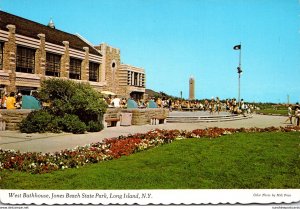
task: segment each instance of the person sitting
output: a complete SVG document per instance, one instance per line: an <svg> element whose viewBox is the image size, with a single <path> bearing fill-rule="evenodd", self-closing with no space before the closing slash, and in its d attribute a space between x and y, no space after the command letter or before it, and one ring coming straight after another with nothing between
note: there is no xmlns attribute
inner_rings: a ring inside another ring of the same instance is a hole
<svg viewBox="0 0 300 209"><path fill-rule="evenodd" d="M22 94L20 93L18 93L16 97L16 104L15 105L17 109L21 109L22 105Z"/></svg>
<svg viewBox="0 0 300 209"><path fill-rule="evenodd" d="M11 92L9 97L7 98L6 103L6 108L9 109L16 109L16 105L15 107L16 102L15 93L13 92Z"/></svg>

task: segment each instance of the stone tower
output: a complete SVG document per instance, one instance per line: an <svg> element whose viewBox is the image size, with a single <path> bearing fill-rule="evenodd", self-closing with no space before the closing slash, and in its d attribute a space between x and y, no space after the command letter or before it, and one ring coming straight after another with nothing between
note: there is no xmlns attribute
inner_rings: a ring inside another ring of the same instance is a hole
<svg viewBox="0 0 300 209"><path fill-rule="evenodd" d="M101 66L101 73L100 77L102 82L106 81L107 87L103 90L107 90L118 94L119 80L119 75L118 77L119 72L119 68L121 63L120 58L120 50L111 46L110 46L105 43L103 43L98 46L94 47L99 50L100 50L101 53L103 57L102 56L103 63Z"/></svg>
<svg viewBox="0 0 300 209"><path fill-rule="evenodd" d="M189 100L194 100L195 98L195 80L193 76L191 76L189 80Z"/></svg>

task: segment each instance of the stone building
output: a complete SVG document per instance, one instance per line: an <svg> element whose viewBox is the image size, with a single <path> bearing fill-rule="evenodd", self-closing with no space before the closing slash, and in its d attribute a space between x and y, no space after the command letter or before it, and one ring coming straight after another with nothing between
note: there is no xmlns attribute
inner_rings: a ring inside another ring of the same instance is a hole
<svg viewBox="0 0 300 209"><path fill-rule="evenodd" d="M104 88L106 91L117 92L118 95L126 95L127 98L141 99L144 98L145 90L145 70L141 68L130 65L125 64L121 64L120 55L120 50L107 45L104 43L99 46L94 47L99 50L102 56L102 61L103 65L101 65L101 72L103 72L102 76L107 83L107 84Z"/></svg>
<svg viewBox="0 0 300 209"><path fill-rule="evenodd" d="M36 22L1 11L0 12L0 87L1 93L20 92L23 94L29 94L33 90L37 90L40 86L43 79L53 78L70 79L79 82L87 82L98 91L110 91L115 93L121 97L143 98L145 91L145 70L140 68L129 65L121 64L120 50L112 47L106 44L101 44L98 46L94 46L81 36L72 34L56 29L52 19L47 26Z"/></svg>

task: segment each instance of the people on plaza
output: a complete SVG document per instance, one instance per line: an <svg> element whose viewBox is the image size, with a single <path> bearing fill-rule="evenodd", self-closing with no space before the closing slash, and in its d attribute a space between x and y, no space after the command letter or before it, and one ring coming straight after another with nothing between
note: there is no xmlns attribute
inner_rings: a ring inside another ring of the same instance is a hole
<svg viewBox="0 0 300 209"><path fill-rule="evenodd" d="M206 99L204 102L204 111L207 111L209 108L209 101Z"/></svg>
<svg viewBox="0 0 300 209"><path fill-rule="evenodd" d="M176 99L168 97L150 97L145 99L130 98L136 102L138 108L148 108L148 101L153 100L156 104L158 108L165 108L170 110L168 111L206 111L208 110L210 114L214 114L215 112L219 113L225 111L232 114L243 114L244 116L249 115L255 112L258 108L254 104L246 103L243 99L239 102L234 98L221 99L220 97L212 97L211 99L197 100L192 100L180 99L178 98ZM127 98L118 98L115 106L115 102L112 102L116 97L114 95L114 99L110 100L106 98L107 101L112 101L108 103L108 107L114 107L127 108ZM118 107L119 100L120 103Z"/></svg>
<svg viewBox="0 0 300 209"><path fill-rule="evenodd" d="M16 109L21 109L22 105L22 94L20 93L18 93L16 97L16 105L15 103Z"/></svg>
<svg viewBox="0 0 300 209"><path fill-rule="evenodd" d="M298 106L296 106L295 115L296 125L299 126L300 122L300 107Z"/></svg>
<svg viewBox="0 0 300 209"><path fill-rule="evenodd" d="M218 113L219 114L221 110L221 103L219 97L216 97L216 110Z"/></svg>
<svg viewBox="0 0 300 209"><path fill-rule="evenodd" d="M288 117L285 122L291 121L290 122L291 125L292 123L292 116L293 118L292 111L292 105L289 105L288 108Z"/></svg>
<svg viewBox="0 0 300 209"><path fill-rule="evenodd" d="M1 105L0 108L2 108L6 109L6 104L8 95L9 94L5 93L1 101Z"/></svg>
<svg viewBox="0 0 300 209"><path fill-rule="evenodd" d="M233 114L237 114L238 112L238 107L237 102L235 98L233 98L232 103L232 109L231 107L232 111Z"/></svg>
<svg viewBox="0 0 300 209"><path fill-rule="evenodd" d="M156 102L158 107L158 108L162 108L162 102L161 98L157 98Z"/></svg>
<svg viewBox="0 0 300 209"><path fill-rule="evenodd" d="M169 98L168 102L168 106L170 113L172 110L172 100L173 99Z"/></svg>
<svg viewBox="0 0 300 209"><path fill-rule="evenodd" d="M116 95L115 95L113 100L112 98L111 104L113 107L118 108L120 107L120 102L121 102L120 98L116 97L118 96Z"/></svg>
<svg viewBox="0 0 300 209"><path fill-rule="evenodd" d="M16 109L16 102L15 93L13 92L11 92L9 96L8 98L7 96L6 103L6 109Z"/></svg>
<svg viewBox="0 0 300 209"><path fill-rule="evenodd" d="M127 99L126 98L122 98L121 101L121 103L120 107L123 108L127 108Z"/></svg>
<svg viewBox="0 0 300 209"><path fill-rule="evenodd" d="M215 102L214 98L212 98L210 103L209 106L210 114L213 114L215 111Z"/></svg>

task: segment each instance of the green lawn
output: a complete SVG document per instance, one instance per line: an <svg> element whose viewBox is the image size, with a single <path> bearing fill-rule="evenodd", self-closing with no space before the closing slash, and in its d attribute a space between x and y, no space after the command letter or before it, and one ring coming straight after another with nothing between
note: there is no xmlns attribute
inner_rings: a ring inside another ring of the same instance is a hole
<svg viewBox="0 0 300 209"><path fill-rule="evenodd" d="M255 189L264 188L300 188L300 132L278 133L272 133L241 133L213 139L185 139L161 146L126 157L122 157L119 159L86 166L75 169L71 169L44 174L32 174L13 171L1 171L1 176L0 185L1 189L63 189L67 190L78 189L198 189L207 188L212 189L221 188L225 189L242 188L240 189L251 188Z"/></svg>
<svg viewBox="0 0 300 209"><path fill-rule="evenodd" d="M256 111L257 113L270 114L276 114L284 116L287 116L288 114L287 108L285 109L278 109L276 110L272 108L268 109L262 109L258 111Z"/></svg>

